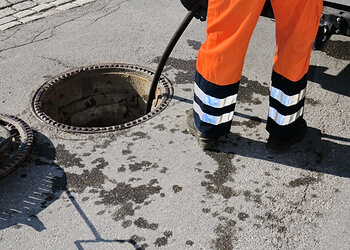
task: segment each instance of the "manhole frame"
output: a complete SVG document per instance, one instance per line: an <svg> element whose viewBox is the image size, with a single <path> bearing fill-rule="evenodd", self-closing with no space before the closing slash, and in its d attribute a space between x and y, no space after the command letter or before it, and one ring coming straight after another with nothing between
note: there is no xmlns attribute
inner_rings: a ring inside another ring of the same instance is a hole
<svg viewBox="0 0 350 250"><path fill-rule="evenodd" d="M143 67L137 65L120 63L116 63L112 64L99 64L76 68L63 73L46 81L35 93L32 99L31 108L33 114L42 122L56 129L71 133L91 134L113 132L135 126L152 118L164 110L170 102L174 93L174 89L169 79L162 74L157 85L162 88L162 95L159 99L160 103L155 106L155 108L148 113L136 119L129 122L117 125L101 127L81 127L64 124L54 120L41 110L41 101L40 99L42 94L49 89L56 83L76 74L90 70L109 69L126 69L148 74L154 77L155 72L149 68Z"/></svg>
<svg viewBox="0 0 350 250"><path fill-rule="evenodd" d="M4 114L0 114L0 119L2 123L7 123L7 125L13 132L17 131L19 133L15 137L20 143L17 150L5 161L0 164L0 179L8 175L17 169L21 164L27 160L31 153L33 149L34 143L34 137L33 132L29 125L19 118L11 115ZM6 164L3 167L2 164Z"/></svg>

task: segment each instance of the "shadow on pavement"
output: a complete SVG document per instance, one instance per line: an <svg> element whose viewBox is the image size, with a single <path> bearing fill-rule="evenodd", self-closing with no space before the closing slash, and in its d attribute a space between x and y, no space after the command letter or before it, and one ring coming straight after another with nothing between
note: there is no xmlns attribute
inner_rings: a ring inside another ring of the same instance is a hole
<svg viewBox="0 0 350 250"><path fill-rule="evenodd" d="M348 64L338 75L334 76L326 73L326 72L328 68L320 66L316 66L312 65L310 66L309 71L308 80L315 82L320 84L322 88L342 95L350 97L350 64Z"/></svg>
<svg viewBox="0 0 350 250"><path fill-rule="evenodd" d="M97 230L89 219L84 212L69 190L66 190L66 193L72 203L89 228L94 236L96 238L92 240L78 240L74 242L78 249L81 250L85 249L84 245L90 245L95 247L91 247L88 249L96 249L104 243L109 244L118 243L118 247L121 244L128 243L132 245L136 250L141 250L143 249L139 246L137 244L134 240L106 240L101 237Z"/></svg>
<svg viewBox="0 0 350 250"><path fill-rule="evenodd" d="M29 159L18 169L6 177L0 180L0 230L13 226L19 224L24 224L30 226L39 232L45 230L45 225L39 219L37 215L56 200L66 188L66 183L67 179L63 169L54 163L56 154L54 146L48 138L39 132L34 131L34 146L33 151Z"/></svg>
<svg viewBox="0 0 350 250"><path fill-rule="evenodd" d="M294 145L286 152L282 154L275 154L268 151L265 146L264 142L254 140L231 133L225 138L222 139L217 153L227 153L246 157L259 159L288 166L317 172L321 173L350 178L350 146L344 144L350 144L350 139L337 137L324 134L319 130L314 128L309 128L308 133L303 142Z"/></svg>
<svg viewBox="0 0 350 250"><path fill-rule="evenodd" d="M93 240L78 240L74 242L78 249L84 249L85 244L97 247L104 243L117 243L119 248L121 243L131 244L130 248L141 249L134 240L108 240L102 239L98 232L73 196L67 188L67 176L63 169L54 162L56 158L56 151L54 146L50 140L44 135L39 132L34 131L34 148L31 156L23 165L11 174L0 180L0 231L12 226L20 228L22 224L27 225L40 232L46 229L44 223L39 219L37 215L60 197L64 192L72 203L95 237Z"/></svg>

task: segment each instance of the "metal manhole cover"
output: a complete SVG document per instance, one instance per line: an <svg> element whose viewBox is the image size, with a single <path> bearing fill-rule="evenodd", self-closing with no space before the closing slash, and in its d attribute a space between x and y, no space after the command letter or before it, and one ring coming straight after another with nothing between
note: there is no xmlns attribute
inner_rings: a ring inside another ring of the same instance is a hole
<svg viewBox="0 0 350 250"><path fill-rule="evenodd" d="M152 105L152 110L148 114L144 114L149 90L152 82L154 71L134 65L124 64L109 64L107 65L99 65L79 68L56 77L48 81L36 92L32 102L32 109L35 115L43 122L49 125L67 132L82 133L89 133L108 132L127 128L138 124L151 118L166 108L173 94L173 89L169 80L163 76L160 78L156 92L156 97Z"/></svg>
<svg viewBox="0 0 350 250"><path fill-rule="evenodd" d="M33 134L30 128L25 122L20 119L10 115L0 114L0 179L4 177L12 172L17 168L27 159L31 152L33 147Z"/></svg>

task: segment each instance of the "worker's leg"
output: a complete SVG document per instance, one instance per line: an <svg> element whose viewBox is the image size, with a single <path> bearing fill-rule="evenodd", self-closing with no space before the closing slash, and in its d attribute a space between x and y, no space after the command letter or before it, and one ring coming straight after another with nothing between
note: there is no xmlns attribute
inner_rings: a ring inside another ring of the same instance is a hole
<svg viewBox="0 0 350 250"><path fill-rule="evenodd" d="M267 123L267 130L271 135L283 138L293 135L300 129L300 124L304 123L303 117L305 94L312 44L316 36L322 11L323 0L295 0L291 1L273 0L271 1L274 12L276 23L276 45L277 49L274 61L270 99L269 115Z"/></svg>
<svg viewBox="0 0 350 250"><path fill-rule="evenodd" d="M245 54L253 31L262 10L265 0L209 0L207 22L207 38L199 52L197 62L197 71L195 81L194 114L196 127L205 136L211 137L224 135L228 133L230 129L238 90L238 86L241 76Z"/></svg>

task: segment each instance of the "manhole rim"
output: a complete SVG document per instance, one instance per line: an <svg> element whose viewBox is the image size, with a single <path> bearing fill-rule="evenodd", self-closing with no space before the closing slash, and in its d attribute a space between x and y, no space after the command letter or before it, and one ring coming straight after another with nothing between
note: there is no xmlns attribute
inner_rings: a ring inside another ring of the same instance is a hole
<svg viewBox="0 0 350 250"><path fill-rule="evenodd" d="M3 166L0 165L0 179L8 175L17 169L30 155L33 149L34 143L34 137L33 132L29 125L19 118L14 116L0 113L0 120L4 121L10 125L18 131L21 141L18 149L11 157L1 164L6 164Z"/></svg>
<svg viewBox="0 0 350 250"><path fill-rule="evenodd" d="M33 95L31 103L31 111L39 121L51 127L65 132L81 134L90 134L114 132L132 127L144 122L152 118L164 110L169 104L172 99L174 92L173 86L170 80L162 74L157 85L163 89L162 97L160 99L160 103L155 106L155 109L144 115L136 119L126 123L117 125L101 127L81 127L64 124L54 120L45 113L40 110L41 104L40 98L42 94L56 83L69 77L89 70L118 69L127 69L136 71L154 76L155 71L149 68L142 66L124 63L109 63L105 64L96 64L73 68L47 80L37 89Z"/></svg>

